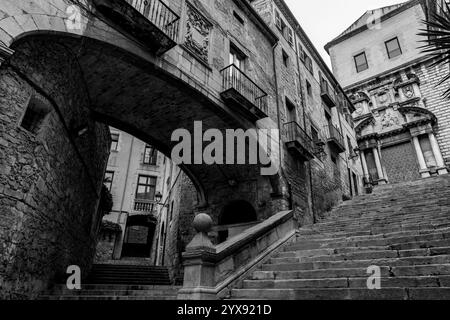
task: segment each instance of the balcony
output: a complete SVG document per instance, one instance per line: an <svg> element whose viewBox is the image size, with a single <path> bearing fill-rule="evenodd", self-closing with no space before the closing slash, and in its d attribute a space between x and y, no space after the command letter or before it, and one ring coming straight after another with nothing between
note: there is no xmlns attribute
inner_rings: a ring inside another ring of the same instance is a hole
<svg viewBox="0 0 450 320"><path fill-rule="evenodd" d="M100 13L143 44L150 50L160 56L177 45L180 17L160 0L92 0Z"/></svg>
<svg viewBox="0 0 450 320"><path fill-rule="evenodd" d="M230 65L221 71L223 80L223 89L221 96L228 105L240 113L254 121L256 121L268 117L267 113L268 111L267 94L244 73L236 65Z"/></svg>
<svg viewBox="0 0 450 320"><path fill-rule="evenodd" d="M313 139L302 129L298 123L294 122L284 124L287 134L286 145L289 151L298 156L301 160L305 161L309 161L314 158L315 150L315 145Z"/></svg>
<svg viewBox="0 0 450 320"><path fill-rule="evenodd" d="M325 126L324 130L326 134L327 142L330 148L334 153L339 154L346 151L346 149L344 139L342 135L339 130L333 125L327 125L329 126Z"/></svg>
<svg viewBox="0 0 450 320"><path fill-rule="evenodd" d="M321 95L322 99L326 105L330 108L336 107L336 101L335 96L331 89L326 81L322 81L321 86Z"/></svg>
<svg viewBox="0 0 450 320"><path fill-rule="evenodd" d="M135 213L146 214L153 214L157 208L157 202L152 200L135 199L134 202L133 210Z"/></svg>

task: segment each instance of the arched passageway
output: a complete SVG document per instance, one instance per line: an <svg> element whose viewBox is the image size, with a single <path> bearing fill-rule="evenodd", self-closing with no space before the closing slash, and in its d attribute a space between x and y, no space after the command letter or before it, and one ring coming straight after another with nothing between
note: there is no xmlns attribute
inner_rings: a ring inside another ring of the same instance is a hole
<svg viewBox="0 0 450 320"><path fill-rule="evenodd" d="M156 219L151 219L151 216L143 215L137 215L128 217L126 227L123 246L122 251L122 258L149 258L151 254L151 251L157 222Z"/></svg>
<svg viewBox="0 0 450 320"><path fill-rule="evenodd" d="M237 201L232 201L226 204L222 210L219 216L218 223L219 227L218 238L219 242L224 242L230 237L237 234L246 228L248 228L249 224L254 223L258 221L257 213L253 207L249 202L242 200L235 200Z"/></svg>

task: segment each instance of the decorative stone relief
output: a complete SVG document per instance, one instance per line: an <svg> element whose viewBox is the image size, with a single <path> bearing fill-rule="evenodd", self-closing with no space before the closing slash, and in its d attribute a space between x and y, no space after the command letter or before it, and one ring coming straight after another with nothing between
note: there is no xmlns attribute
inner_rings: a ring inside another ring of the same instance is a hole
<svg viewBox="0 0 450 320"><path fill-rule="evenodd" d="M398 116L390 109L388 109L382 117L381 119L381 123L382 129L391 128L389 127L401 125L400 124L400 120Z"/></svg>
<svg viewBox="0 0 450 320"><path fill-rule="evenodd" d="M404 96L408 99L410 99L415 96L414 91L413 85L411 83L410 85L404 86L402 89Z"/></svg>
<svg viewBox="0 0 450 320"><path fill-rule="evenodd" d="M212 24L195 9L191 4L187 2L187 11L186 32L184 44L187 48L199 58L205 62L208 63L209 46L211 30L212 30Z"/></svg>

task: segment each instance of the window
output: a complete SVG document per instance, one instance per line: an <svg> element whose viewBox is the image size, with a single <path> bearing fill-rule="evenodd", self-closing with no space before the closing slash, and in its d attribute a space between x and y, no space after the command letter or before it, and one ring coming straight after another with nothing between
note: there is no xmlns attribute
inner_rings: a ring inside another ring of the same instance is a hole
<svg viewBox="0 0 450 320"><path fill-rule="evenodd" d="M402 54L402 53L399 42L397 37L395 38L385 42L386 48L389 58L390 59L394 58Z"/></svg>
<svg viewBox="0 0 450 320"><path fill-rule="evenodd" d="M147 165L156 165L157 163L157 156L158 154L156 150L153 146L147 145L145 147L143 163Z"/></svg>
<svg viewBox="0 0 450 320"><path fill-rule="evenodd" d="M308 71L312 74L313 74L313 68L312 59L308 56L305 54L305 65Z"/></svg>
<svg viewBox="0 0 450 320"><path fill-rule="evenodd" d="M355 63L357 72L359 73L368 69L368 64L365 52L362 53L357 55L354 58Z"/></svg>
<svg viewBox="0 0 450 320"><path fill-rule="evenodd" d="M110 192L112 190L112 186L114 179L114 171L107 171L105 174L104 180L104 184Z"/></svg>
<svg viewBox="0 0 450 320"><path fill-rule="evenodd" d="M243 25L244 23L244 21L242 17L237 13L235 12L237 11L233 11L233 14L236 19L239 23Z"/></svg>
<svg viewBox="0 0 450 320"><path fill-rule="evenodd" d="M294 37L293 30L291 28L287 27L285 27L284 37L293 48L294 46Z"/></svg>
<svg viewBox="0 0 450 320"><path fill-rule="evenodd" d="M318 132L315 128L311 126L311 136L312 140L316 143L319 142L319 137Z"/></svg>
<svg viewBox="0 0 450 320"><path fill-rule="evenodd" d="M299 48L298 50L300 58L300 59L304 64L305 60L305 51L304 51L302 46L299 43Z"/></svg>
<svg viewBox="0 0 450 320"><path fill-rule="evenodd" d="M173 215L174 205L174 201L172 201L170 206L170 210L169 221L172 222L173 220Z"/></svg>
<svg viewBox="0 0 450 320"><path fill-rule="evenodd" d="M312 94L312 87L309 81L307 80L306 79L306 85L307 93L311 98Z"/></svg>
<svg viewBox="0 0 450 320"><path fill-rule="evenodd" d="M353 149L351 141L351 140L347 135L347 141L348 151L352 156L354 152Z"/></svg>
<svg viewBox="0 0 450 320"><path fill-rule="evenodd" d="M47 116L50 112L50 109L44 101L40 99L33 95L29 102L28 106L22 119L20 126L24 129L30 132L30 133L37 134Z"/></svg>
<svg viewBox="0 0 450 320"><path fill-rule="evenodd" d="M111 146L111 151L118 151L119 142L120 134L116 133L112 133L114 134L111 134L111 141L112 139Z"/></svg>
<svg viewBox="0 0 450 320"><path fill-rule="evenodd" d="M230 65L234 65L233 64L241 70L244 71L244 63L246 58L244 54L237 49L236 46L231 43L230 46L230 52L229 59Z"/></svg>
<svg viewBox="0 0 450 320"><path fill-rule="evenodd" d="M155 196L156 183L157 179L156 177L141 175L139 175L138 180L138 182L136 194L136 199L141 200L147 200L151 201L154 200Z"/></svg>
<svg viewBox="0 0 450 320"><path fill-rule="evenodd" d="M337 158L335 156L331 155L331 160L336 166L337 164Z"/></svg>
<svg viewBox="0 0 450 320"><path fill-rule="evenodd" d="M288 67L289 61L289 57L287 53L283 50L282 54L283 60L283 64L286 66L284 67Z"/></svg>
<svg viewBox="0 0 450 320"><path fill-rule="evenodd" d="M281 17L281 16L278 10L275 10L275 20L276 20L275 22L277 27L281 32L283 29L283 23Z"/></svg>

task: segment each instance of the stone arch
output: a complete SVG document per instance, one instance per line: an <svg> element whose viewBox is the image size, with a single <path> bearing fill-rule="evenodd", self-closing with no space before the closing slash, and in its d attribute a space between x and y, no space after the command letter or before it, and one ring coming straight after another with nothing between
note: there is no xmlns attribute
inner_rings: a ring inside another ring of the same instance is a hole
<svg viewBox="0 0 450 320"><path fill-rule="evenodd" d="M359 134L365 127L372 125L375 123L375 119L374 119L373 115L370 115L369 117L365 119L359 124L355 127L355 131Z"/></svg>
<svg viewBox="0 0 450 320"><path fill-rule="evenodd" d="M156 217L143 215L128 216L124 236L124 242L122 252L122 257L150 257L154 237L156 230L156 226L157 222Z"/></svg>
<svg viewBox="0 0 450 320"><path fill-rule="evenodd" d="M434 113L426 109L420 107L414 106L403 106L398 109L400 113L402 113L405 117L407 114L411 114L420 115L424 117L425 118L421 120L426 120L430 121L433 125L437 124L438 120Z"/></svg>

